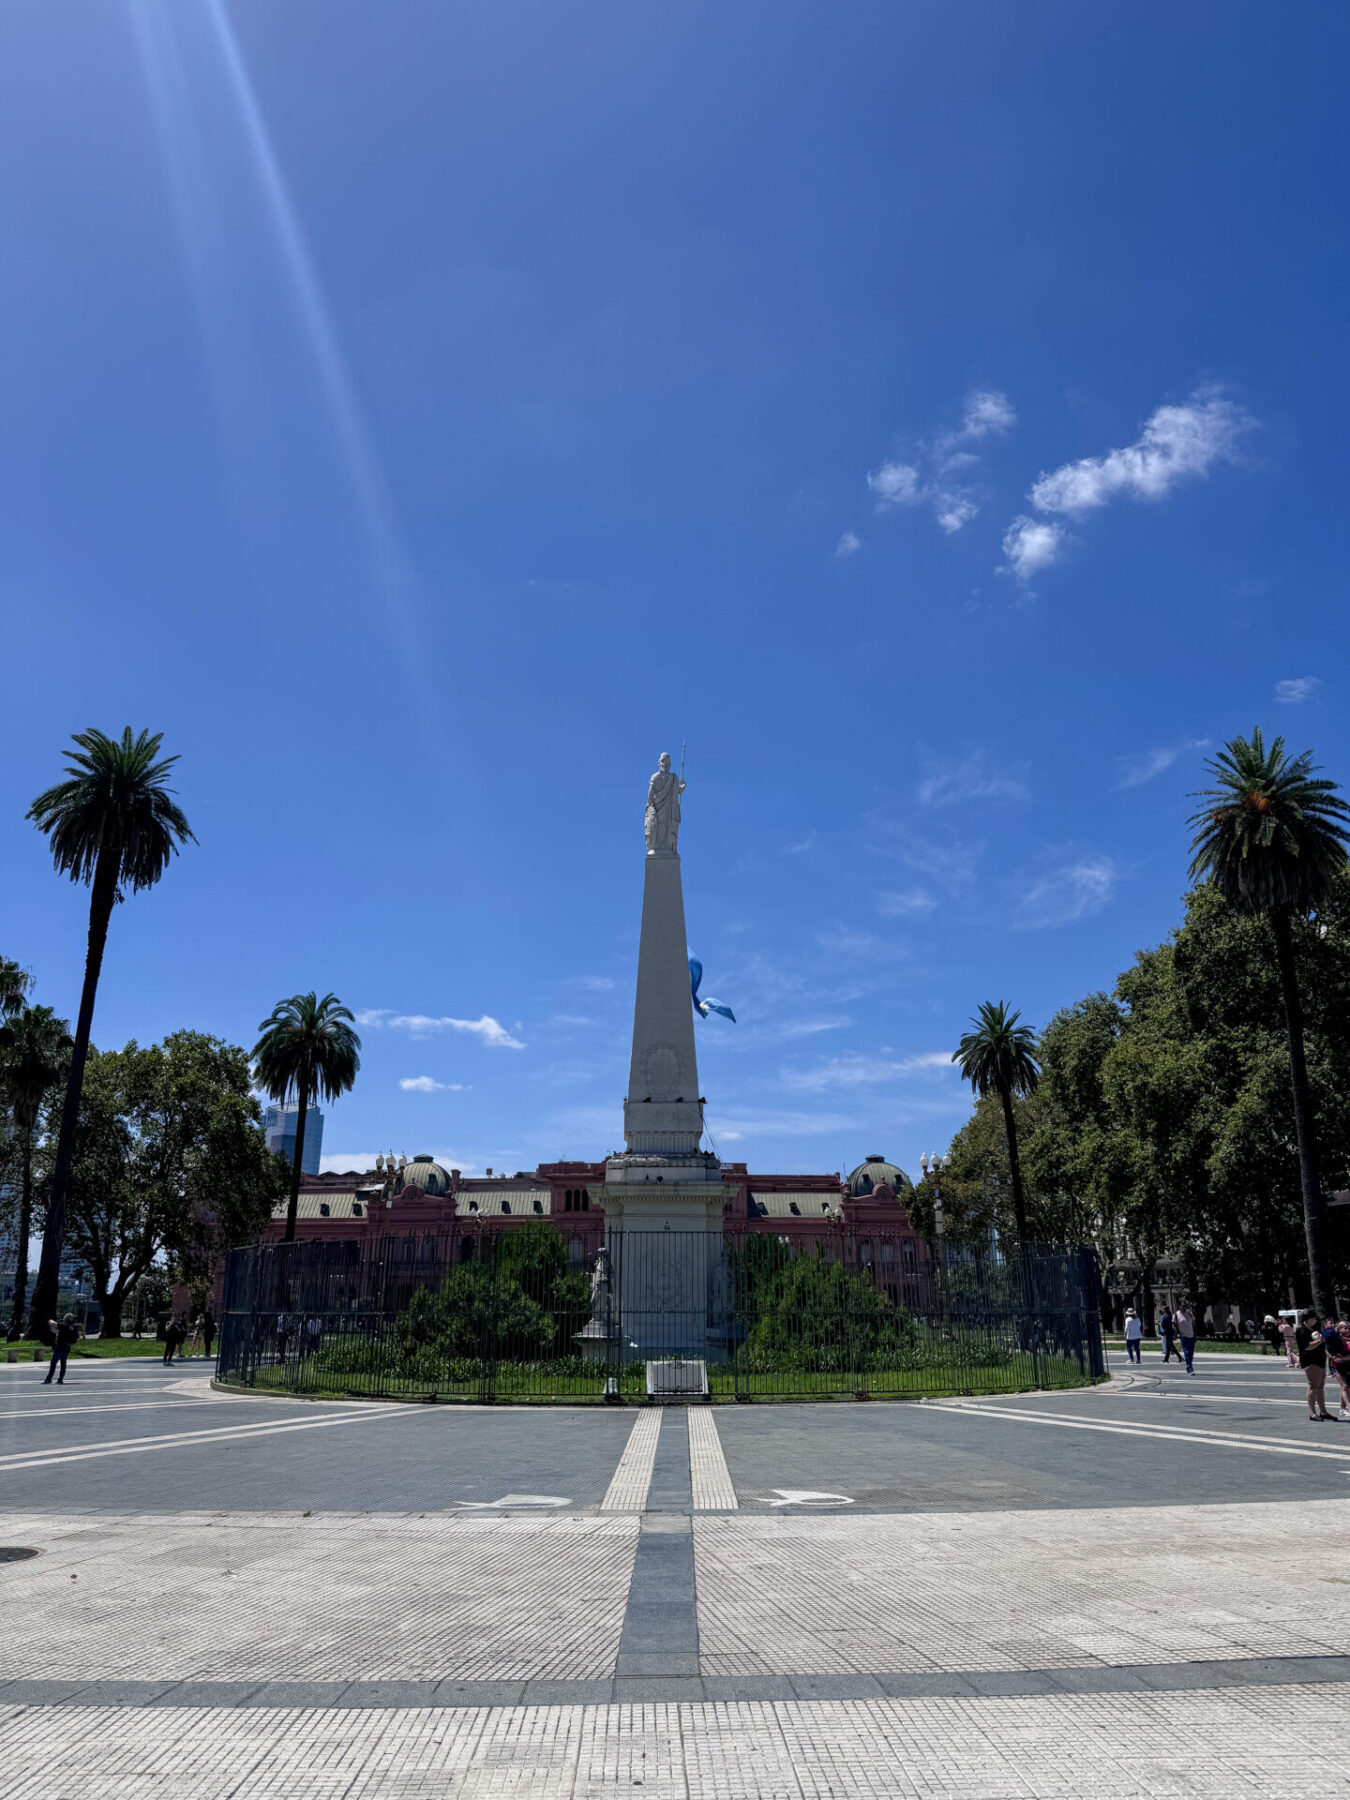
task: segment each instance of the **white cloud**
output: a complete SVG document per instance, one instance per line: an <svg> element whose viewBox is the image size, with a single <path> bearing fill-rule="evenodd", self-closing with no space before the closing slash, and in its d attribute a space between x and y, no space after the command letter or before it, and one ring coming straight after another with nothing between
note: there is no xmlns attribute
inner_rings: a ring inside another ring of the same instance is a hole
<svg viewBox="0 0 1350 1800"><path fill-rule="evenodd" d="M817 934L817 943L828 952L848 956L857 956L875 960L902 958L908 955L908 946L879 938L876 934L844 925L838 925Z"/></svg>
<svg viewBox="0 0 1350 1800"><path fill-rule="evenodd" d="M964 416L962 436L969 439L978 439L991 434L1003 434L1016 423L1016 412L1007 396L995 390L976 390L967 399Z"/></svg>
<svg viewBox="0 0 1350 1800"><path fill-rule="evenodd" d="M846 531L841 534L836 545L834 554L837 559L846 559L856 554L862 547L862 540L854 532Z"/></svg>
<svg viewBox="0 0 1350 1800"><path fill-rule="evenodd" d="M804 854L814 847L818 839L818 834L815 829L811 829L804 838L784 847L783 854L794 855Z"/></svg>
<svg viewBox="0 0 1350 1800"><path fill-rule="evenodd" d="M919 485L919 472L915 466L893 461L884 463L866 476L867 486L877 497L877 511L882 512L898 506L916 504L925 497Z"/></svg>
<svg viewBox="0 0 1350 1800"><path fill-rule="evenodd" d="M591 976L581 976L573 978L566 984L585 991L594 992L607 992L615 988L615 981L609 977Z"/></svg>
<svg viewBox="0 0 1350 1800"><path fill-rule="evenodd" d="M384 1152L346 1152L321 1155L319 1172L342 1174L354 1171L364 1174L374 1169L376 1155Z"/></svg>
<svg viewBox="0 0 1350 1800"><path fill-rule="evenodd" d="M960 427L941 431L932 442L918 442L915 462L888 461L867 475L867 485L876 497L876 510L881 513L896 507L932 504L938 523L949 535L961 531L980 511L981 494L959 478L979 463L979 455L969 447L986 438L1007 432L1017 420L1015 410L1005 394L988 389L973 391L966 400Z"/></svg>
<svg viewBox="0 0 1350 1800"><path fill-rule="evenodd" d="M1191 738L1168 746L1161 746L1137 756L1118 757L1116 760L1121 772L1115 787L1119 790L1128 789L1145 783L1166 771L1183 755L1208 748L1211 740Z"/></svg>
<svg viewBox="0 0 1350 1800"><path fill-rule="evenodd" d="M1022 929L1039 929L1066 925L1094 915L1110 901L1118 880L1118 871L1110 857L1094 857L1056 867L1034 881L1021 896L1021 915L1017 922Z"/></svg>
<svg viewBox="0 0 1350 1800"><path fill-rule="evenodd" d="M831 1058L809 1070L783 1070L780 1076L781 1083L787 1088L802 1092L820 1092L832 1089L849 1089L879 1085L936 1070L953 1068L949 1051L932 1051L901 1058L895 1058L852 1052Z"/></svg>
<svg viewBox="0 0 1350 1800"><path fill-rule="evenodd" d="M1319 678L1308 676L1300 678L1293 678L1278 680L1275 686L1275 700L1283 704L1298 704L1308 699L1321 684Z"/></svg>
<svg viewBox="0 0 1350 1800"><path fill-rule="evenodd" d="M369 1009L356 1013L357 1022L363 1026L407 1031L413 1037L425 1037L448 1030L477 1036L486 1047L520 1050L526 1046L505 1029L498 1020L486 1015L475 1021L443 1016L394 1014L390 1009Z"/></svg>
<svg viewBox="0 0 1350 1800"><path fill-rule="evenodd" d="M883 916L894 917L916 916L932 911L937 905L936 899L925 890L915 889L879 893L876 898L877 909Z"/></svg>
<svg viewBox="0 0 1350 1800"><path fill-rule="evenodd" d="M438 1091L465 1091L465 1084L441 1082L429 1076L419 1076L408 1078L400 1078L399 1085L400 1089L406 1092L432 1093Z"/></svg>
<svg viewBox="0 0 1350 1800"><path fill-rule="evenodd" d="M934 498L937 519L941 528L951 535L959 531L979 512L978 503L967 493L938 492Z"/></svg>
<svg viewBox="0 0 1350 1800"><path fill-rule="evenodd" d="M1120 497L1153 501L1164 499L1178 484L1204 476L1216 462L1233 461L1242 436L1251 425L1250 416L1216 389L1203 389L1182 404L1160 406L1146 422L1136 443L1099 456L1080 459L1042 476L1033 484L1029 497L1037 511L1064 514L1076 520Z"/></svg>
<svg viewBox="0 0 1350 1800"><path fill-rule="evenodd" d="M917 797L922 805L941 807L976 801L1029 799L1029 791L1019 772L994 772L988 768L982 753L975 752L961 759L924 758L926 772L917 789Z"/></svg>
<svg viewBox="0 0 1350 1800"><path fill-rule="evenodd" d="M1012 521L1002 537L1002 548L1008 569L1021 581L1028 581L1043 569L1057 561L1066 538L1063 527L1054 523L1036 520L1027 515L1021 515Z"/></svg>

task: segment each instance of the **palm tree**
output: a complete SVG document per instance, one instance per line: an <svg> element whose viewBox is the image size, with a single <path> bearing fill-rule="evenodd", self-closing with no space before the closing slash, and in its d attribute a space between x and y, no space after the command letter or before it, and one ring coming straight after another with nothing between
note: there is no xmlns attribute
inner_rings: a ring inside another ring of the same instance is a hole
<svg viewBox="0 0 1350 1800"><path fill-rule="evenodd" d="M178 758L159 756L162 735L143 731L134 739L129 726L118 740L93 729L75 734L65 780L36 797L26 814L48 838L57 871L91 887L91 896L85 972L45 1224L42 1255L30 1314L30 1330L45 1339L47 1321L56 1308L70 1168L96 994L111 911L127 887L136 892L155 885L182 842L196 840L163 779Z"/></svg>
<svg viewBox="0 0 1350 1800"><path fill-rule="evenodd" d="M8 1018L20 1011L25 1004L31 977L18 963L8 958L0 957L0 1018Z"/></svg>
<svg viewBox="0 0 1350 1800"><path fill-rule="evenodd" d="M1017 1231L1023 1245L1027 1238L1027 1219L1012 1097L1032 1094L1039 1082L1040 1071L1034 1055L1037 1042L1031 1028L1017 1024L1020 1012L1009 1013L1003 1002L982 1004L971 1022L975 1030L963 1035L951 1060L959 1064L961 1075L981 1098L997 1091L1003 1110Z"/></svg>
<svg viewBox="0 0 1350 1800"><path fill-rule="evenodd" d="M1202 803L1189 822L1194 831L1190 875L1213 884L1236 913L1266 916L1271 928L1286 1023L1295 1132L1298 1149L1310 1286L1320 1318L1335 1307L1324 1242L1324 1207L1305 1054L1302 1009L1293 949L1292 919L1314 913L1325 900L1334 877L1345 867L1350 809L1331 780L1317 777L1310 751L1289 760L1280 736L1267 749L1258 727L1249 739L1235 738L1206 766L1216 785L1193 796Z"/></svg>
<svg viewBox="0 0 1350 1800"><path fill-rule="evenodd" d="M280 1002L258 1028L262 1034L252 1053L257 1082L271 1099L284 1106L293 1095L299 1107L284 1242L295 1240L307 1110L321 1098L332 1101L351 1089L360 1067L360 1039L352 1029L353 1014L330 993L320 1001L314 991Z"/></svg>
<svg viewBox="0 0 1350 1800"><path fill-rule="evenodd" d="M22 1336L25 1309L33 1192L32 1171L33 1137L42 1106L63 1075L73 1044L67 1023L46 1006L32 1006L16 1012L0 1030L0 1093L10 1110L21 1139L21 1189L15 1285L9 1340L14 1342Z"/></svg>

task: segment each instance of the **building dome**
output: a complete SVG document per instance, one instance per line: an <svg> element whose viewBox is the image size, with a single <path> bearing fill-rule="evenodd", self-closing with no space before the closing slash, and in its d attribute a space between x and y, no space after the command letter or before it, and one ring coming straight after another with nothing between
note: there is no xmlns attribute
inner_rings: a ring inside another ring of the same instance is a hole
<svg viewBox="0 0 1350 1800"><path fill-rule="evenodd" d="M884 1184L892 1188L898 1195L913 1187L910 1179L899 1166L891 1163L880 1152L867 1156L862 1163L847 1176L847 1186L851 1196L860 1197L868 1195L878 1186Z"/></svg>
<svg viewBox="0 0 1350 1800"><path fill-rule="evenodd" d="M429 1197L440 1196L449 1193L451 1184L448 1172L429 1155L417 1155L401 1171L405 1193L410 1188L419 1188Z"/></svg>

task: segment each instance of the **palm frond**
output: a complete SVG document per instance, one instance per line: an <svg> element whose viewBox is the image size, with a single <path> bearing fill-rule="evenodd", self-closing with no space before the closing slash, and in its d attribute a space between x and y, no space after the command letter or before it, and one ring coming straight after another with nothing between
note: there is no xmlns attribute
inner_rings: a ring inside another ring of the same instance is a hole
<svg viewBox="0 0 1350 1800"><path fill-rule="evenodd" d="M1283 737L1276 737L1268 748L1258 726L1249 738L1232 738L1206 766L1214 784L1191 797L1201 803L1188 821L1193 831L1190 877L1212 884L1236 912L1249 913L1283 910L1307 915L1325 900L1331 881L1346 863L1350 810L1335 782L1318 775L1310 752L1288 758Z"/></svg>
<svg viewBox="0 0 1350 1800"><path fill-rule="evenodd" d="M1019 1024L1020 1011L1010 1011L1002 1001L983 1003L971 1021L975 1029L963 1035L951 1060L959 1065L961 1074L981 1096L995 1091L1013 1094L1031 1094L1039 1083L1040 1070L1035 1058L1036 1036L1030 1027Z"/></svg>
<svg viewBox="0 0 1350 1800"><path fill-rule="evenodd" d="M25 815L48 837L55 867L75 881L89 883L104 851L113 855L118 888L141 890L157 882L181 843L196 839L164 780L178 757L160 757L162 734L141 731L136 737L128 726L118 740L93 729L74 734L76 749L69 753L66 779L38 795Z"/></svg>

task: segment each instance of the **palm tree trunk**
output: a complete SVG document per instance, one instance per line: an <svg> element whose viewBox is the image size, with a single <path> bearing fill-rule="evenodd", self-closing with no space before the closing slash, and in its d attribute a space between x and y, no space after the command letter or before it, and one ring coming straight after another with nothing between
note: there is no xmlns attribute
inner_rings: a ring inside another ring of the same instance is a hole
<svg viewBox="0 0 1350 1800"><path fill-rule="evenodd" d="M22 1336L26 1299L32 1204L32 1143L33 1129L31 1125L24 1130L22 1160L22 1181L12 1318L8 1335L9 1341L16 1341Z"/></svg>
<svg viewBox="0 0 1350 1800"><path fill-rule="evenodd" d="M83 1079L89 1046L95 1000L112 907L116 899L118 864L117 855L105 849L98 856L92 887L85 973L43 1235L42 1255L30 1313L29 1333L45 1342L49 1337L47 1322L56 1312L59 1289L59 1269L64 1242L66 1203Z"/></svg>
<svg viewBox="0 0 1350 1800"><path fill-rule="evenodd" d="M307 1116L308 1072L306 1070L306 1079L298 1094L297 1119L296 1133L286 1227L283 1241L290 1243L295 1240L299 1193Z"/></svg>
<svg viewBox="0 0 1350 1800"><path fill-rule="evenodd" d="M1018 1148L1016 1126L1010 1090L999 1088L1000 1098L1002 1104L1013 1194L1014 1213L1019 1240L1024 1243L1027 1236L1027 1226L1025 1200Z"/></svg>
<svg viewBox="0 0 1350 1800"><path fill-rule="evenodd" d="M1027 1221L1015 1119L1010 1089L1000 1087L999 1092L1003 1110L1013 1196L1014 1213L1018 1237L1017 1255L1020 1266L1026 1322L1025 1327L1026 1347L1030 1350L1034 1385L1039 1386L1039 1363L1036 1341L1035 1297L1027 1237Z"/></svg>
<svg viewBox="0 0 1350 1800"><path fill-rule="evenodd" d="M1311 1298L1321 1320L1334 1312L1334 1296L1326 1259L1324 1209L1305 1053L1303 1019L1288 911L1278 910L1270 914L1286 1021L1294 1120L1299 1162Z"/></svg>

